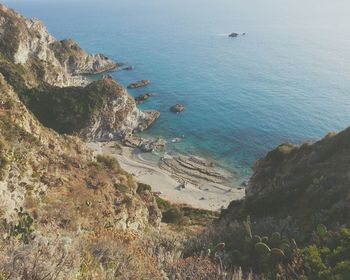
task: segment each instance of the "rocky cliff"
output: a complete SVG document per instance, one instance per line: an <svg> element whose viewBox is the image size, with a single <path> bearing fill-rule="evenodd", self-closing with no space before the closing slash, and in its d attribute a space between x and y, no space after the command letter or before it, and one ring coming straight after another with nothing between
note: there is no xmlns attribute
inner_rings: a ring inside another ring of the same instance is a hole
<svg viewBox="0 0 350 280"><path fill-rule="evenodd" d="M220 250L217 254L225 267L241 267L249 279L312 279L316 280L329 279L349 280L350 264L350 227L350 127L339 133L329 133L322 139L316 142L308 142L301 145L283 144L268 153L254 165L254 171L246 191L246 197L238 201L232 201L227 209L222 210L219 218L203 232L185 246L185 255L202 254L207 251Z"/></svg>
<svg viewBox="0 0 350 280"><path fill-rule="evenodd" d="M102 88L105 97L101 108L93 114L87 127L80 132L83 138L89 141L102 141L120 138L124 138L129 136L135 132L144 130L149 126L159 117L160 113L154 110L148 110L142 111L136 108L135 99L130 96L124 88L115 82L112 78L107 77L102 80L92 84L86 88L91 92L97 92L96 88Z"/></svg>
<svg viewBox="0 0 350 280"><path fill-rule="evenodd" d="M77 43L70 39L68 40L57 41L47 30L45 26L38 19L27 19L8 7L0 4L0 51L11 61L16 64L21 64L29 69L34 67L38 68L36 72L40 72L40 79L52 85L59 86L83 85L87 82L78 74L91 74L98 73L116 68L117 66L116 62L101 54L91 55L86 53Z"/></svg>
<svg viewBox="0 0 350 280"><path fill-rule="evenodd" d="M94 74L117 68L117 63L102 54L91 55L86 53L73 39L58 41L50 34L42 23L35 19L27 19L11 9L0 4L0 72L26 105L45 126L52 128L61 133L73 133L81 135L87 141L98 141L119 138L127 136L136 131L141 131L153 123L159 116L159 111L142 111L137 108L134 101L125 89L110 78L106 78L91 83L81 75L86 74Z"/></svg>
<svg viewBox="0 0 350 280"><path fill-rule="evenodd" d="M343 224L349 225L350 207L350 128L338 133L329 133L322 140L315 142L308 142L301 145L283 144L274 149L256 163L254 167L254 172L246 192L247 196L245 200L240 202L232 202L226 213L231 218L248 215L259 217L272 216L282 218L289 216L294 217L302 226L312 227L319 223L324 223L328 225Z"/></svg>
<svg viewBox="0 0 350 280"><path fill-rule="evenodd" d="M104 226L107 222L111 226L123 229L128 229L142 230L151 223L155 226L159 226L160 218L160 213L157 209L153 196L149 193L137 193L138 186L125 172L121 170L117 162L111 158L105 157L95 158L83 142L76 137L62 136L53 131L42 126L25 107L0 73L0 93L1 97L0 112L0 132L1 170L0 191L1 195L0 206L1 217L10 222L16 220L17 216L15 209L22 207L30 211L39 224L54 224L60 227L66 225L72 230L79 228L92 228L96 226ZM147 197L146 202L141 198Z"/></svg>

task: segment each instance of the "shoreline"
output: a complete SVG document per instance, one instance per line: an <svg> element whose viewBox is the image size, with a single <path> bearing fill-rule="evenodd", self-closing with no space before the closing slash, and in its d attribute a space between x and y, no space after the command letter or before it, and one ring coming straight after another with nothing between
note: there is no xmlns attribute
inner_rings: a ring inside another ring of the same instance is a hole
<svg viewBox="0 0 350 280"><path fill-rule="evenodd" d="M198 178L198 172L197 165L195 171L186 161L186 165L182 165L180 171L176 166L168 165L166 169L161 168L161 160L157 161L146 160L141 156L146 154L140 152L136 149L131 148L124 145L119 141L113 141L109 142L91 142L87 145L93 149L96 154L103 154L110 155L116 158L123 169L134 176L137 181L146 184L151 185L153 192L160 197L169 201L175 204L186 204L192 207L197 208L215 211L219 211L223 208L226 208L232 200L242 199L245 195L245 189L239 186L235 187L231 187L224 183L213 182L204 177ZM196 179L189 182L186 178L192 177ZM186 177L182 177L182 172L185 172ZM196 161L200 158L195 157Z"/></svg>

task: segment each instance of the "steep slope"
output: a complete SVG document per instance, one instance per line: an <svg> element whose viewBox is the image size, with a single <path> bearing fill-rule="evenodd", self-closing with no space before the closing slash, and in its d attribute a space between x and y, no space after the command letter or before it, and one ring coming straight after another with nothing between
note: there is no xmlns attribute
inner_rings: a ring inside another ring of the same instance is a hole
<svg viewBox="0 0 350 280"><path fill-rule="evenodd" d="M67 40L58 41L52 36L49 33L43 24L38 19L27 19L20 15L15 11L0 4L0 52L4 54L11 62L25 66L29 69L35 67L37 72L40 73L40 79L52 85L59 86L83 85L86 81L80 76L75 76L82 74L91 74L98 73L116 68L117 64L113 61L102 54L90 55L80 48L78 44L71 39Z"/></svg>
<svg viewBox="0 0 350 280"><path fill-rule="evenodd" d="M217 221L185 246L185 256L201 255L205 252L215 252L226 267L242 267L243 271L253 273L248 279L278 279L292 280L296 279L325 280L347 280L350 276L350 139L350 127L339 133L330 133L321 140L314 143L309 142L301 145L283 144L270 152L263 158L257 161L254 167L254 173L246 190L246 197L239 201L232 201L227 209L222 210L220 217Z"/></svg>
<svg viewBox="0 0 350 280"><path fill-rule="evenodd" d="M4 79L0 74L0 92L1 96L0 113L1 169L1 180L0 185L1 193L0 210L2 217L9 221L16 220L16 209L23 207L32 213L38 224L55 224L59 227L65 226L75 231L79 226L88 229L109 224L115 227L142 230L150 223L157 227L160 218L160 214L150 193L137 194L137 185L128 174L121 170L117 162L111 158L105 157L94 158L90 150L76 137L62 136L51 130L44 127L30 114ZM146 198L146 202L141 198Z"/></svg>
<svg viewBox="0 0 350 280"><path fill-rule="evenodd" d="M101 54L91 55L86 53L77 43L70 39L59 41L55 40L48 32L42 23L35 19L26 19L13 10L0 4L0 72L26 105L45 126L52 128L61 133L77 134L90 141L98 141L125 137L136 131L141 131L153 123L159 116L159 112L153 110L142 111L137 108L133 98L127 92L124 88L108 77L91 83L84 78L82 74L93 74L116 68L118 64Z"/></svg>
<svg viewBox="0 0 350 280"><path fill-rule="evenodd" d="M100 80L93 82L85 87L69 87L61 88L44 85L37 88L28 90L20 95L26 104L44 125L54 129L60 133L77 134L87 141L102 141L125 137L137 131L141 131L147 128L155 120L160 116L159 112L152 110L142 111L137 108L134 98L131 97L123 87L118 84L110 77L105 77Z"/></svg>
<svg viewBox="0 0 350 280"><path fill-rule="evenodd" d="M350 213L350 128L338 133L330 133L323 139L315 143L306 143L300 146L289 144L283 144L267 154L265 158L258 161L254 167L254 173L247 189L247 196L244 202L233 202L228 209L227 212L235 216L240 212L258 217L268 216L281 217L292 216L307 228L319 223L324 223L328 225L341 224L350 225L349 217Z"/></svg>

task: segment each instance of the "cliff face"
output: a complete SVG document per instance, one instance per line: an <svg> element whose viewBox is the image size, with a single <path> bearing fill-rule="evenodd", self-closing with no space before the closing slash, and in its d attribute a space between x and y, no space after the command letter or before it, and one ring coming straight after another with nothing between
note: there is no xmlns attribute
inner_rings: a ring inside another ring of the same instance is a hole
<svg viewBox="0 0 350 280"><path fill-rule="evenodd" d="M320 141L313 143L306 143L300 146L289 144L283 144L267 154L265 158L258 161L254 167L254 172L247 189L247 196L245 202L232 202L227 212L235 216L239 213L246 215L284 217L291 216L305 224L313 225L317 223L324 223L329 225L337 223L349 224L350 204L350 128L338 133L330 133Z"/></svg>
<svg viewBox="0 0 350 280"><path fill-rule="evenodd" d="M25 104L45 126L52 128L61 133L76 133L82 136L85 140L96 141L120 138L128 135L133 132L143 130L153 123L159 116L159 112L153 111L142 111L137 108L133 99L126 90L110 78L105 78L99 81L90 83L81 74L95 74L116 68L118 64L102 54L91 55L86 53L77 43L70 39L58 41L50 35L44 25L36 19L27 19L7 7L0 5L0 71Z"/></svg>
<svg viewBox="0 0 350 280"><path fill-rule="evenodd" d="M102 54L90 55L80 48L78 44L72 40L57 41L54 37L50 35L45 26L38 19L26 19L13 10L1 5L0 8L0 51L8 57L13 63L27 66L28 69L34 66L39 67L42 73L41 79L52 85L63 87L64 86L77 86L86 84L86 81L78 74L91 74L98 73L116 68L117 64L113 61Z"/></svg>
<svg viewBox="0 0 350 280"><path fill-rule="evenodd" d="M111 78L107 77L99 81L88 86L87 89L91 92L98 92L97 88L101 88L105 96L101 109L94 113L87 127L82 130L81 134L87 141L103 141L118 138L124 138L137 131L141 131L148 127L152 122L158 118L160 114L158 111L152 110L142 111L136 108L135 100L127 93L126 89L119 85Z"/></svg>
<svg viewBox="0 0 350 280"><path fill-rule="evenodd" d="M44 127L38 122L18 99L16 95L0 73L0 149L1 153L0 164L0 191L1 195L0 206L0 216L8 222L15 221L17 217L16 209L23 207L33 215L38 225L49 224L67 228L74 231L79 228L92 229L96 227L108 225L121 229L143 230L149 223L157 227L160 221L160 213L156 205L153 195L149 192L137 193L138 186L127 173L120 169L118 163L111 158L103 157L95 158L82 141L75 137L62 136L51 130Z"/></svg>

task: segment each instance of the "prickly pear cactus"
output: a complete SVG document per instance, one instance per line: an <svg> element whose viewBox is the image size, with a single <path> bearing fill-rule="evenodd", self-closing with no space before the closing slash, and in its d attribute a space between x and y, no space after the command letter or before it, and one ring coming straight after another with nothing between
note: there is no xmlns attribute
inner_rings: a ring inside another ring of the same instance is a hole
<svg viewBox="0 0 350 280"><path fill-rule="evenodd" d="M255 244L255 248L257 252L261 255L268 255L271 251L271 250L267 244L260 242L259 242Z"/></svg>
<svg viewBox="0 0 350 280"><path fill-rule="evenodd" d="M327 233L327 227L325 225L321 224L320 223L317 227L317 233L320 237L324 237Z"/></svg>
<svg viewBox="0 0 350 280"><path fill-rule="evenodd" d="M286 258L285 254L281 249L277 248L272 248L270 254L272 259L276 261L281 261Z"/></svg>
<svg viewBox="0 0 350 280"><path fill-rule="evenodd" d="M258 243L263 241L262 240L260 236L258 235L254 235L253 240L254 243Z"/></svg>
<svg viewBox="0 0 350 280"><path fill-rule="evenodd" d="M261 242L266 243L266 245L269 241L269 240L268 236L264 236L263 238L262 236Z"/></svg>
<svg viewBox="0 0 350 280"><path fill-rule="evenodd" d="M250 216L247 216L247 218L245 222L243 222L243 223L246 233L249 237L251 239L253 238L252 234L252 230L251 225Z"/></svg>
<svg viewBox="0 0 350 280"><path fill-rule="evenodd" d="M225 243L218 243L212 250L210 254L212 257L215 257L217 253L223 250L225 246Z"/></svg>

